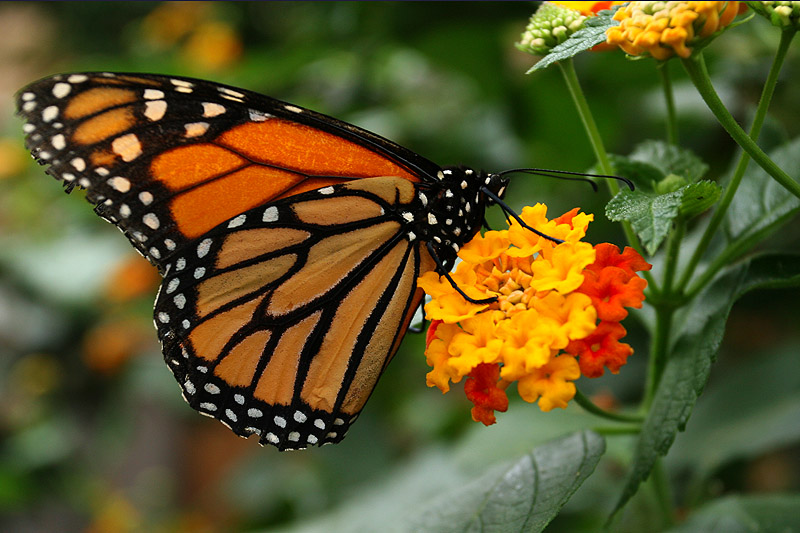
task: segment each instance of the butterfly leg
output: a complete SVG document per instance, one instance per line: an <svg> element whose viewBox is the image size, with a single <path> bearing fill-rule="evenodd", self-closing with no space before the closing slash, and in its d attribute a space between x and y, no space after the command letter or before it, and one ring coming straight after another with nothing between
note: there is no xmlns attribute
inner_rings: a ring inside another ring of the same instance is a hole
<svg viewBox="0 0 800 533"><path fill-rule="evenodd" d="M424 308L425 300L420 301L419 308L423 315L423 319L419 327L409 326L408 331L412 333L422 333L427 330L428 322L424 317Z"/></svg>
<svg viewBox="0 0 800 533"><path fill-rule="evenodd" d="M438 271L442 273L454 289L467 301L474 304L488 304L497 301L496 297L481 299L474 299L469 296L462 290L451 276L436 253L435 249L432 243L430 241L426 243L426 248L436 264Z"/></svg>

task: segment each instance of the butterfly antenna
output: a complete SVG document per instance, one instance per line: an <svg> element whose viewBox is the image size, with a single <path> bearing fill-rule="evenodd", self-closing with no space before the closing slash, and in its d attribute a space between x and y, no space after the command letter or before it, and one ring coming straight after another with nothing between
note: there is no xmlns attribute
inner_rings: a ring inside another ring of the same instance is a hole
<svg viewBox="0 0 800 533"><path fill-rule="evenodd" d="M595 178L612 179L624 182L631 191L635 189L633 182L627 178L614 175L608 175L584 173L559 170L535 168L519 168L502 171L496 175L501 176L512 173L523 173L558 179L576 181L581 181L589 183L593 188L595 192L599 191L596 183L588 178Z"/></svg>
<svg viewBox="0 0 800 533"><path fill-rule="evenodd" d="M563 240L550 236L539 231L525 223L517 213L498 196L486 187L481 187L481 191L504 211L507 217L509 216L513 218L524 228L559 245L564 242Z"/></svg>

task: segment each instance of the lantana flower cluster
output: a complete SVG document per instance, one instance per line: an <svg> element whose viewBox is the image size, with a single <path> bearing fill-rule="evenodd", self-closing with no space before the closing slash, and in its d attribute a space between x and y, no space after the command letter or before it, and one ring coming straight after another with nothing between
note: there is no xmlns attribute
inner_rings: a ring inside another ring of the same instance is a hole
<svg viewBox="0 0 800 533"><path fill-rule="evenodd" d="M632 1L617 10L613 18L621 24L606 30L607 44L618 46L629 55L636 56L649 55L658 60L665 60L677 55L683 58L688 58L694 49L720 32L733 21L741 8L747 9L743 2L731 1Z"/></svg>
<svg viewBox="0 0 800 533"><path fill-rule="evenodd" d="M508 230L487 232L477 236L459 250L461 260L452 276L458 287L473 300L496 298L492 303L476 304L464 299L445 277L429 271L419 278L419 285L432 299L425 307L427 318L432 321L428 334L426 358L433 370L427 374L427 384L448 392L451 382L456 383L467 377L464 387L468 399L473 402L472 418L489 426L495 422L495 411L504 411L508 408L507 386L516 381L519 395L528 402L536 402L543 411L566 406L576 393L574 382L581 376L599 377L606 368L616 374L634 350L619 340L627 333L620 323L628 314L626 307L641 307L646 282L636 272L651 268L634 249L626 248L621 254L615 245L605 243L594 246L581 241L593 216L574 209L553 220L546 219L546 205L538 204L522 210L521 218L526 224L548 236L564 241L558 244L533 232L513 220Z"/></svg>

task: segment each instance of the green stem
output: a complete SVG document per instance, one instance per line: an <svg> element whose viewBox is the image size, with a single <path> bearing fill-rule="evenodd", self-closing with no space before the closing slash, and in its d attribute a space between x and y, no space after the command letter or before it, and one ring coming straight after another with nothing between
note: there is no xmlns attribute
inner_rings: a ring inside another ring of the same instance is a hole
<svg viewBox="0 0 800 533"><path fill-rule="evenodd" d="M557 62L582 122L598 163L601 173L611 175L613 171L612 166L587 101L579 83L572 58ZM640 255L644 255L642 248L629 222L623 221L622 225L627 241ZM610 179L606 181L612 197L620 191L618 183ZM657 290L655 282L649 272L643 272L643 275L653 289Z"/></svg>
<svg viewBox="0 0 800 533"><path fill-rule="evenodd" d="M613 436L618 435L632 435L639 434L642 429L638 426L627 425L625 426L596 426L591 429L601 435Z"/></svg>
<svg viewBox="0 0 800 533"><path fill-rule="evenodd" d="M580 391L576 389L574 400L586 411L601 417L611 420L622 422L639 424L643 421L643 417L636 415L629 415L618 413L609 412L601 408L595 404Z"/></svg>
<svg viewBox="0 0 800 533"><path fill-rule="evenodd" d="M709 223L701 239L683 273L678 286L682 290L686 287L698 264L720 225L723 221L728 208L740 184L751 158L748 152L742 152L738 164ZM769 107L780 72L790 44L796 32L792 30L782 32L780 42L768 76L766 80L750 130L749 137L755 142L758 138Z"/></svg>
<svg viewBox="0 0 800 533"><path fill-rule="evenodd" d="M781 185L794 195L800 198L800 183L796 182L770 159L760 148L744 131L726 109L713 87L710 80L702 53L681 60L684 67L698 91L719 122L731 136L737 144L745 150L759 166Z"/></svg>
<svg viewBox="0 0 800 533"><path fill-rule="evenodd" d="M658 70L661 78L666 107L667 117L666 127L667 125L667 139L670 145L678 145L678 129L673 90L669 70L670 62L665 61L658 64Z"/></svg>
<svg viewBox="0 0 800 533"><path fill-rule="evenodd" d="M598 163L601 173L608 175L612 173L612 167L597 127L587 101L581 88L579 83L572 58L557 62L561 70L571 96L580 116ZM619 187L616 181L612 180L608 180L607 182L612 195L619 192Z"/></svg>
<svg viewBox="0 0 800 533"><path fill-rule="evenodd" d="M666 248L664 276L661 295L667 298L671 298L674 278L678 262L681 242L683 238L685 230L685 223L682 217L677 217L674 228L669 234Z"/></svg>
<svg viewBox="0 0 800 533"><path fill-rule="evenodd" d="M652 339L648 367L648 374L644 397L640 408L640 412L647 412L654 398L667 359L672 321L675 307L668 302L663 302L656 307L656 322L655 331Z"/></svg>
<svg viewBox="0 0 800 533"><path fill-rule="evenodd" d="M674 519L672 505L672 499L668 476L665 472L662 459L660 458L656 460L651 476L652 484L662 517L663 521L662 525L664 530L674 525Z"/></svg>

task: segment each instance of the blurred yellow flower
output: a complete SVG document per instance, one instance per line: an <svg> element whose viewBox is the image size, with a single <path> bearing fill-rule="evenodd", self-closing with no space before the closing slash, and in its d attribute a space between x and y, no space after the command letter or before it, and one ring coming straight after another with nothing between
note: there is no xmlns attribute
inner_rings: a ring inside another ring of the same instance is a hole
<svg viewBox="0 0 800 533"><path fill-rule="evenodd" d="M7 178L20 174L24 169L29 159L29 155L18 139L0 138L0 179Z"/></svg>
<svg viewBox="0 0 800 533"><path fill-rule="evenodd" d="M201 24L191 33L182 51L186 61L190 62L194 66L207 70L218 70L226 67L236 62L241 56L243 49L242 42L233 27L227 23L220 21L209 21Z"/></svg>

